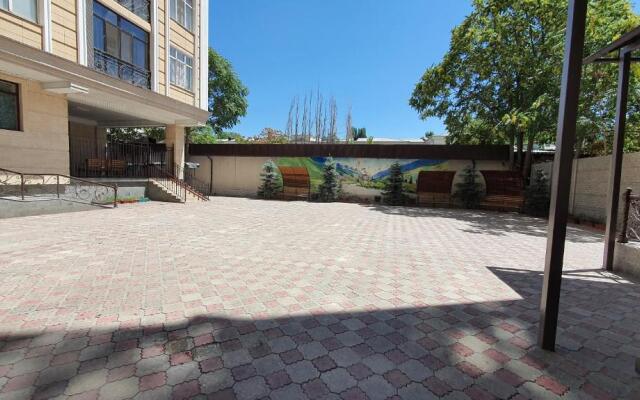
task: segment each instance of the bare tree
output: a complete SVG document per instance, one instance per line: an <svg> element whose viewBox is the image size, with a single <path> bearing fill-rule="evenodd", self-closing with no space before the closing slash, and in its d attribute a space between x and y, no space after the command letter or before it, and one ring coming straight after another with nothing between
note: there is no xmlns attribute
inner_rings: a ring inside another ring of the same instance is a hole
<svg viewBox="0 0 640 400"><path fill-rule="evenodd" d="M329 143L335 143L337 140L337 106L335 98L332 97L329 104L329 117L328 138Z"/></svg>
<svg viewBox="0 0 640 400"><path fill-rule="evenodd" d="M353 136L352 127L353 129L352 122L352 112L351 105L348 110L347 116L346 119L346 124L345 128L346 128L345 136L345 140L349 143L353 141Z"/></svg>
<svg viewBox="0 0 640 400"><path fill-rule="evenodd" d="M294 119L293 113L294 111L295 97L291 102L289 110L287 123L285 131L285 135L289 141L292 139L293 131L293 117Z"/></svg>
<svg viewBox="0 0 640 400"><path fill-rule="evenodd" d="M299 98L297 95L295 98L295 104L296 102L295 109L295 125L294 132L295 142L298 143L299 141L299 124L300 120L299 115Z"/></svg>

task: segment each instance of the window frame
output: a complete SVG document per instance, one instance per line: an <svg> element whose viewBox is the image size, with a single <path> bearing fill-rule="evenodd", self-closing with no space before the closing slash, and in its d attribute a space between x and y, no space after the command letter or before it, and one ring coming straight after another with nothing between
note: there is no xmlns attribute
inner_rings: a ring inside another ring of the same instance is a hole
<svg viewBox="0 0 640 400"><path fill-rule="evenodd" d="M149 33L145 31L134 23L114 12L106 7L101 5L109 12L114 13L116 20L116 24L94 11L92 12L93 21L97 18L101 20L104 28L102 31L103 35L101 42L103 46L102 49L95 46L95 30L94 34L93 48L105 53L117 59L122 62L130 65L136 68L150 72L151 58L151 52L150 45L151 39ZM107 26L113 27L117 32L117 55L111 54L107 49ZM135 63L135 43L142 43L145 50L145 66L140 66ZM123 52L122 39L123 33L130 37L130 42L131 60L129 61L122 57ZM126 23L139 30L144 34L146 41L142 39L139 35L132 31L126 29ZM125 21L123 25L122 21Z"/></svg>
<svg viewBox="0 0 640 400"><path fill-rule="evenodd" d="M177 46L170 46L169 59L170 59L169 68L170 83L175 86L187 91L194 93L194 88L193 90L194 82L193 69L194 57L176 47ZM190 78L188 85L183 85L173 80L172 73L172 67L174 62L182 66L184 70L184 76L185 82L187 79L187 69L191 69ZM191 61L189 65L187 62L187 59ZM180 59L184 57L184 61ZM175 57L173 54L175 51Z"/></svg>
<svg viewBox="0 0 640 400"><path fill-rule="evenodd" d="M6 83L15 86L16 90L15 94L13 93L6 93L0 89L0 92L5 93L11 95L15 95L16 103L16 129L12 129L0 128L0 131L22 132L22 118L21 95L21 85L18 83L1 79L0 78L0 82Z"/></svg>
<svg viewBox="0 0 640 400"><path fill-rule="evenodd" d="M170 0L170 18L179 25L190 33L194 33L195 18L194 9L194 0ZM184 14L184 21L179 20L178 13L178 2L182 3L185 11ZM186 23L187 19L187 12L186 14L187 7L191 10L190 27L188 27ZM191 5L186 4L189 1L191 1Z"/></svg>
<svg viewBox="0 0 640 400"><path fill-rule="evenodd" d="M1 7L0 6L0 10L7 12L16 17L35 24L40 24L40 16L38 10L38 0L33 0L35 3L35 14L33 19L15 12L14 7L14 2L19 1L30 1L28 0L7 0L7 8Z"/></svg>

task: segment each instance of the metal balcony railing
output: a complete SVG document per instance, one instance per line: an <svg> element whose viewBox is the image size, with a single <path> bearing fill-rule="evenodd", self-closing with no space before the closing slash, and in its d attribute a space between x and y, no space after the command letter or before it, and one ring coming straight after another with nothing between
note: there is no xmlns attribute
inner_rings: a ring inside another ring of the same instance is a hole
<svg viewBox="0 0 640 400"><path fill-rule="evenodd" d="M150 84L151 72L119 59L108 54L98 49L94 49L94 69L122 80L142 88L150 89Z"/></svg>
<svg viewBox="0 0 640 400"><path fill-rule="evenodd" d="M141 18L150 23L150 0L117 0L118 3Z"/></svg>
<svg viewBox="0 0 640 400"><path fill-rule="evenodd" d="M632 194L632 191L629 187L624 194L624 210L619 242L626 243L630 241L636 242L640 242L640 196Z"/></svg>

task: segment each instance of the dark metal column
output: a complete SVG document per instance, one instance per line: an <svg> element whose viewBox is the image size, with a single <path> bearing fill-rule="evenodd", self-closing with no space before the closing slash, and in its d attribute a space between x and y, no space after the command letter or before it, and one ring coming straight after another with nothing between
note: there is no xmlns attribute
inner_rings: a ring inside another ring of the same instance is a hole
<svg viewBox="0 0 640 400"><path fill-rule="evenodd" d="M623 155L625 137L626 119L628 100L629 85L631 58L631 52L626 49L620 49L620 56L617 95L616 118L615 123L613 149L608 190L607 215L607 221L605 237L605 245L603 261L603 266L610 272L613 268L619 205Z"/></svg>
<svg viewBox="0 0 640 400"><path fill-rule="evenodd" d="M551 199L544 278L540 307L539 344L543 349L554 351L555 346L559 303L565 243L572 170L581 79L587 7L588 0L570 0L569 5L561 92L556 143L556 149L551 180Z"/></svg>

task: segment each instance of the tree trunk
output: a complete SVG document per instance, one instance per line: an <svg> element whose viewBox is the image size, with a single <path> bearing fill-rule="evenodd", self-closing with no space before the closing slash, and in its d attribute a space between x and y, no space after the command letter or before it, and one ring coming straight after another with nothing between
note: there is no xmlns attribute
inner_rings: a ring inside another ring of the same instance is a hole
<svg viewBox="0 0 640 400"><path fill-rule="evenodd" d="M527 149L523 171L523 177L526 185L528 185L530 181L531 173L533 158L533 151L535 136L536 135L532 134L528 137Z"/></svg>
<svg viewBox="0 0 640 400"><path fill-rule="evenodd" d="M523 152L524 132L520 131L517 135L517 166L520 171L522 171L523 165Z"/></svg>
<svg viewBox="0 0 640 400"><path fill-rule="evenodd" d="M515 131L514 133L512 129L510 133L509 150L509 155L510 169L513 170L515 169L515 156L514 152L515 136Z"/></svg>

